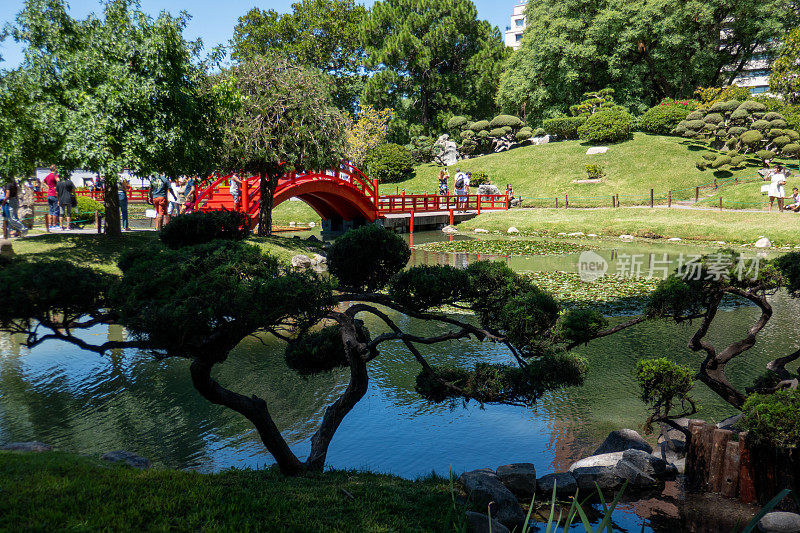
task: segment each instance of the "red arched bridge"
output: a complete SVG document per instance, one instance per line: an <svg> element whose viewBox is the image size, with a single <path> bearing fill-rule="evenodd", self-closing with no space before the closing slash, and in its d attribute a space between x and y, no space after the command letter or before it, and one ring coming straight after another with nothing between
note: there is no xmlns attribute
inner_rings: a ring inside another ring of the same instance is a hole
<svg viewBox="0 0 800 533"><path fill-rule="evenodd" d="M378 180L370 180L358 169L344 161L337 169L307 172L290 172L280 178L273 197L273 207L293 197L297 197L312 207L322 219L324 231L342 231L394 215L411 215L411 228L412 232L414 215L425 213L449 213L452 224L453 212L468 211L479 213L485 210L508 210L509 198L505 195L482 195L474 194L465 196L426 194L420 195L398 194L380 195ZM230 175L218 177L198 193L197 205L201 211L235 208L233 198L230 194ZM253 227L257 224L260 202L260 177L242 178L241 199L238 209L250 215Z"/></svg>

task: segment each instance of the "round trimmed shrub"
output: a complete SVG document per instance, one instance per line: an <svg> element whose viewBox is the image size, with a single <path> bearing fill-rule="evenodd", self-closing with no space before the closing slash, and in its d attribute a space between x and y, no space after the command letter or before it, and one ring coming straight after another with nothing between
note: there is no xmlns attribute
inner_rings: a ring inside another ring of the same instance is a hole
<svg viewBox="0 0 800 533"><path fill-rule="evenodd" d="M766 106L762 103L758 102L754 100L745 100L739 105L737 109L742 109L751 113L758 112L762 112L766 111Z"/></svg>
<svg viewBox="0 0 800 533"><path fill-rule="evenodd" d="M96 211L103 215L105 212L105 208L104 204L86 196L81 195L77 195L77 206L75 209L79 218L84 218L88 214L93 216Z"/></svg>
<svg viewBox="0 0 800 533"><path fill-rule="evenodd" d="M772 141L777 147L782 148L786 145L788 145L791 141L791 140L788 136L784 135L777 137Z"/></svg>
<svg viewBox="0 0 800 533"><path fill-rule="evenodd" d="M728 113L732 112L738 108L741 104L741 102L737 100L731 100L727 101L723 101L717 102L709 109L709 112L714 113Z"/></svg>
<svg viewBox="0 0 800 533"><path fill-rule="evenodd" d="M543 121L543 128L547 134L554 136L561 140L578 139L578 128L588 120L584 117L557 117L559 118L548 119Z"/></svg>
<svg viewBox="0 0 800 533"><path fill-rule="evenodd" d="M457 130L461 129L466 126L469 122L469 118L462 116L454 116L448 120L447 125L447 129L452 130Z"/></svg>
<svg viewBox="0 0 800 533"><path fill-rule="evenodd" d="M492 128L497 128L507 126L513 128L520 128L523 124L522 120L518 117L511 115L498 115L492 119L489 125Z"/></svg>
<svg viewBox="0 0 800 533"><path fill-rule="evenodd" d="M788 125L786 121L782 118L778 119L776 119L769 121L769 123L770 127L775 128L786 128Z"/></svg>
<svg viewBox="0 0 800 533"><path fill-rule="evenodd" d="M533 133L529 130L520 130L520 131L516 133L515 137L516 141L521 142L525 141L531 138Z"/></svg>
<svg viewBox="0 0 800 533"><path fill-rule="evenodd" d="M712 152L708 152L708 153L701 154L703 158L708 161L712 161L716 159L718 155L718 154Z"/></svg>
<svg viewBox="0 0 800 533"><path fill-rule="evenodd" d="M774 128L770 130L769 129L768 135L767 133L768 138L773 139L780 136L785 135L784 130L778 128Z"/></svg>
<svg viewBox="0 0 800 533"><path fill-rule="evenodd" d="M675 126L671 133L675 135L682 136L687 132L687 128L683 122L682 122Z"/></svg>
<svg viewBox="0 0 800 533"><path fill-rule="evenodd" d="M746 158L744 156L738 155L739 156L732 157L731 160L730 165L733 167L738 167L743 164Z"/></svg>
<svg viewBox="0 0 800 533"><path fill-rule="evenodd" d="M763 134L759 131L754 130L750 130L741 134L740 139L742 143L749 147L751 147L755 145L763 140Z"/></svg>
<svg viewBox="0 0 800 533"><path fill-rule="evenodd" d="M246 215L232 210L218 210L220 211L196 212L179 215L171 218L170 222L159 231L159 238L168 248L175 249L207 243L217 239L230 240L241 240L246 238L249 234Z"/></svg>
<svg viewBox="0 0 800 533"><path fill-rule="evenodd" d="M483 130L487 130L490 126L490 122L486 120L482 120L471 123L469 126L469 129L475 132L479 132Z"/></svg>
<svg viewBox="0 0 800 533"><path fill-rule="evenodd" d="M760 444L767 444L778 447L796 448L800 439L800 390L784 390L769 394L755 394L748 397L742 408L742 418L738 425L748 433L748 438Z"/></svg>
<svg viewBox="0 0 800 533"><path fill-rule="evenodd" d="M785 135L789 136L791 141L794 142L800 140L800 133L794 130L788 129L784 129L786 130L783 130Z"/></svg>
<svg viewBox="0 0 800 533"><path fill-rule="evenodd" d="M686 120L702 120L704 116L704 112L701 110L696 110L686 115Z"/></svg>
<svg viewBox="0 0 800 533"><path fill-rule="evenodd" d="M706 170L708 163L706 160L701 158L702 159L697 160L695 164L698 169L702 171Z"/></svg>
<svg viewBox="0 0 800 533"><path fill-rule="evenodd" d="M489 136L494 138L498 138L503 136L507 134L504 128L500 127L490 130L488 133Z"/></svg>
<svg viewBox="0 0 800 533"><path fill-rule="evenodd" d="M756 120L751 126L752 129L761 131L765 131L771 128L772 127L770 122L763 120Z"/></svg>
<svg viewBox="0 0 800 533"><path fill-rule="evenodd" d="M700 131L705 126L705 122L702 120L688 120L683 123L685 127L689 130L695 131Z"/></svg>
<svg viewBox="0 0 800 533"><path fill-rule="evenodd" d="M641 117L639 122L639 126L642 131L655 134L667 135L671 134L680 123L687 118L688 111L685 107L676 105L667 104L665 105L657 105L647 110Z"/></svg>
<svg viewBox="0 0 800 533"><path fill-rule="evenodd" d="M723 122L724 118L721 114L717 113L710 113L704 118L704 122L708 124L719 124Z"/></svg>
<svg viewBox="0 0 800 533"><path fill-rule="evenodd" d="M621 108L608 108L610 109L598 111L591 115L583 125L578 128L578 134L580 139L591 143L617 142L625 140L629 138L633 129L634 119L628 112Z"/></svg>
<svg viewBox="0 0 800 533"><path fill-rule="evenodd" d="M475 132L471 130L467 129L468 130L465 130L460 133L460 138L465 139L471 138L475 136Z"/></svg>
<svg viewBox="0 0 800 533"><path fill-rule="evenodd" d="M372 292L387 285L393 276L402 271L410 258L411 253L408 244L397 234L374 224L369 224L350 231L337 238L329 249L327 261L330 274L339 280L340 287L349 290Z"/></svg>
<svg viewBox="0 0 800 533"><path fill-rule="evenodd" d="M756 152L756 156L762 160L763 161L771 160L775 158L776 153L770 150L760 150Z"/></svg>
<svg viewBox="0 0 800 533"><path fill-rule="evenodd" d="M737 138L747 131L748 131L747 128L738 126L733 126L735 127L729 127L728 129L728 133L730 137Z"/></svg>
<svg viewBox="0 0 800 533"><path fill-rule="evenodd" d="M712 168L717 169L721 168L723 166L731 164L732 158L726 155L721 155L717 157L711 164Z"/></svg>
<svg viewBox="0 0 800 533"><path fill-rule="evenodd" d="M513 132L513 128L512 128L509 126L503 126L501 129L505 132L503 133L507 135Z"/></svg>
<svg viewBox="0 0 800 533"><path fill-rule="evenodd" d="M364 168L366 175L373 179L377 179L382 183L390 183L402 181L413 176L414 172L414 160L410 151L404 147L393 143L384 143L369 151L364 162Z"/></svg>
<svg viewBox="0 0 800 533"><path fill-rule="evenodd" d="M739 122L747 119L751 116L748 111L740 107L731 113L730 118L733 121Z"/></svg>
<svg viewBox="0 0 800 533"><path fill-rule="evenodd" d="M779 119L782 120L785 118L779 113L775 112L766 112L762 118L767 121L771 121Z"/></svg>
<svg viewBox="0 0 800 533"><path fill-rule="evenodd" d="M800 156L800 144L795 143L791 143L786 145L782 149L782 153L787 156Z"/></svg>
<svg viewBox="0 0 800 533"><path fill-rule="evenodd" d="M487 138L490 136L488 131L484 129L478 132L477 135L480 138Z"/></svg>
<svg viewBox="0 0 800 533"><path fill-rule="evenodd" d="M548 133L542 128L538 128L533 132L533 136L536 137L541 137L546 135Z"/></svg>

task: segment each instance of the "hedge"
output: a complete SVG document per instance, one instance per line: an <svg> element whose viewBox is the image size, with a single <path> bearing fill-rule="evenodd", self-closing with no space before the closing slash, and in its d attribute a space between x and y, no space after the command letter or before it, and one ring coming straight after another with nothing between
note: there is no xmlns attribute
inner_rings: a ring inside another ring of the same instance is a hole
<svg viewBox="0 0 800 533"><path fill-rule="evenodd" d="M641 131L655 134L666 135L670 135L679 123L686 119L689 112L685 107L673 104L661 104L648 109L641 117L639 124Z"/></svg>
<svg viewBox="0 0 800 533"><path fill-rule="evenodd" d="M625 110L617 107L598 111L591 115L583 125L578 128L579 139L593 143L618 142L630 138L634 123L634 118Z"/></svg>
<svg viewBox="0 0 800 533"><path fill-rule="evenodd" d="M588 120L584 117L561 117L544 120L542 126L546 133L559 139L578 139L578 128L584 124Z"/></svg>

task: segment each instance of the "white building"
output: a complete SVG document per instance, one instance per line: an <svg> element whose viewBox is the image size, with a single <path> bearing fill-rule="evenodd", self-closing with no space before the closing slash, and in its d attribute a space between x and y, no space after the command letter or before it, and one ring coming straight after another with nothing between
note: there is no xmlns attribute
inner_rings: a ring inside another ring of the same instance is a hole
<svg viewBox="0 0 800 533"><path fill-rule="evenodd" d="M521 41L524 29L526 24L524 11L528 0L518 0L518 3L514 6L514 10L510 20L510 25L506 27L505 36L505 45L517 50L518 50L521 45Z"/></svg>

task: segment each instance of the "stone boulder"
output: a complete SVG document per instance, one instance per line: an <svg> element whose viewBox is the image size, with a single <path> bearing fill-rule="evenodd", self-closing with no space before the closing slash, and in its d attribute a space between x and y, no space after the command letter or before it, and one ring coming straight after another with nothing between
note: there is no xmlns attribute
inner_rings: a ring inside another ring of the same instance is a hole
<svg viewBox="0 0 800 533"><path fill-rule="evenodd" d="M123 462L131 467L141 469L146 469L150 468L151 464L149 460L134 453L121 450L106 453L101 456L101 459L111 462Z"/></svg>
<svg viewBox="0 0 800 533"><path fill-rule="evenodd" d="M628 481L628 487L633 488L646 488L659 486L660 482L628 461L622 460L615 466L615 473L621 478Z"/></svg>
<svg viewBox="0 0 800 533"><path fill-rule="evenodd" d="M761 237L763 238L758 239L754 245L754 247L759 248L768 248L772 246L772 244L770 240L766 237Z"/></svg>
<svg viewBox="0 0 800 533"><path fill-rule="evenodd" d="M510 530L494 518L491 519L491 527L490 527L488 515L471 511L466 511L467 527L467 533L509 533Z"/></svg>
<svg viewBox="0 0 800 533"><path fill-rule="evenodd" d="M551 139L549 135L543 135L545 136L532 137L530 140L531 144L536 145L546 144L550 142Z"/></svg>
<svg viewBox="0 0 800 533"><path fill-rule="evenodd" d="M312 259L306 255L300 254L292 257L291 262L291 266L296 269L304 269L312 267Z"/></svg>
<svg viewBox="0 0 800 533"><path fill-rule="evenodd" d="M594 155L603 154L607 152L608 151L608 147L599 146L597 147L591 147L587 150L586 155Z"/></svg>
<svg viewBox="0 0 800 533"><path fill-rule="evenodd" d="M602 491L614 491L621 488L626 478L619 475L616 464L615 466L598 466L577 468L571 472L576 481L578 489L583 493L596 493L597 487Z"/></svg>
<svg viewBox="0 0 800 533"><path fill-rule="evenodd" d="M537 492L548 498L552 495L554 485L556 488L556 492L559 497L564 497L573 496L578 487L575 477L569 472L557 473L549 474L537 479Z"/></svg>
<svg viewBox="0 0 800 533"><path fill-rule="evenodd" d="M623 457L624 452L620 451L621 452L614 452L590 456L577 461L570 466L569 472L573 472L575 469L593 467L614 467Z"/></svg>
<svg viewBox="0 0 800 533"><path fill-rule="evenodd" d="M505 525L511 527L521 524L524 520L524 515L521 506L511 491L505 487L492 469L481 469L463 473L459 479L471 501L480 509L487 509L490 502L494 502L492 506L492 516Z"/></svg>
<svg viewBox="0 0 800 533"><path fill-rule="evenodd" d="M508 234L516 234L520 233L518 229L515 227L509 227L507 231Z"/></svg>
<svg viewBox="0 0 800 533"><path fill-rule="evenodd" d="M0 450L30 452L43 452L52 451L52 446L42 442L36 441L28 441L26 442L15 442L4 445L0 447Z"/></svg>
<svg viewBox="0 0 800 533"><path fill-rule="evenodd" d="M496 474L500 480L510 491L516 495L529 498L535 494L537 481L534 463L515 463L497 467Z"/></svg>
<svg viewBox="0 0 800 533"><path fill-rule="evenodd" d="M489 232L488 230L480 228L475 228L474 231L474 233L481 234L488 234Z"/></svg>
<svg viewBox="0 0 800 533"><path fill-rule="evenodd" d="M9 257L14 255L13 246L11 240L5 239L0 239L0 255L5 256L9 256Z"/></svg>
<svg viewBox="0 0 800 533"><path fill-rule="evenodd" d="M455 164L458 160L458 153L457 144L449 139L449 135L445 134L440 136L434 144L434 152L436 153L435 160L439 165L448 166Z"/></svg>
<svg viewBox="0 0 800 533"><path fill-rule="evenodd" d="M492 184L482 184L478 187L477 194L482 195L500 195L501 193L497 186Z"/></svg>
<svg viewBox="0 0 800 533"><path fill-rule="evenodd" d="M632 235L626 234L622 234L624 235L620 235L619 238L624 241L628 241L629 242L634 240L634 236Z"/></svg>
<svg viewBox="0 0 800 533"><path fill-rule="evenodd" d="M758 523L759 530L765 533L800 533L800 515L788 512L769 512Z"/></svg>
<svg viewBox="0 0 800 533"><path fill-rule="evenodd" d="M453 234L458 233L458 229L453 226L450 225L443 227L441 231L444 233L449 234Z"/></svg>
<svg viewBox="0 0 800 533"><path fill-rule="evenodd" d="M642 450L648 453L652 453L652 447L635 431L631 429L622 429L620 430L612 431L601 445L592 455L598 455L615 452L619 452L631 449L637 449Z"/></svg>
<svg viewBox="0 0 800 533"><path fill-rule="evenodd" d="M327 259L325 256L318 254L314 254L312 257L312 264L315 265L322 265L327 263Z"/></svg>
<svg viewBox="0 0 800 533"><path fill-rule="evenodd" d="M628 463L649 476L655 479L669 479L674 478L677 472L674 467L661 458L639 449L630 449L623 452L621 463Z"/></svg>

